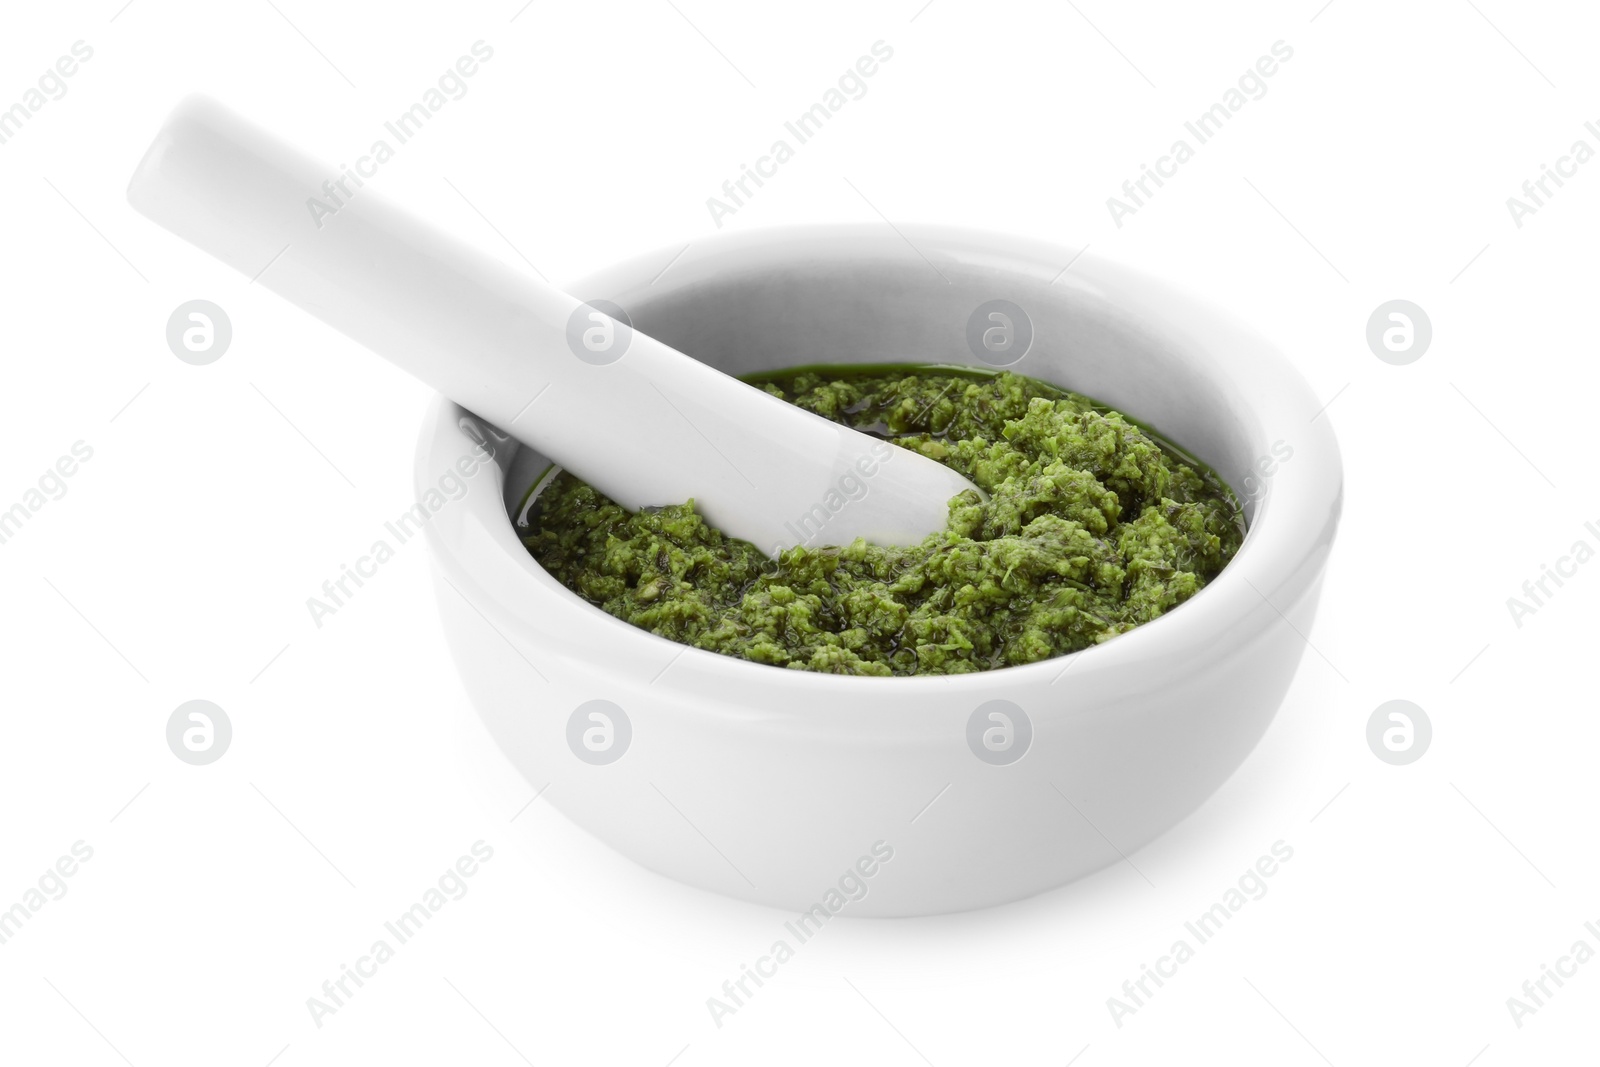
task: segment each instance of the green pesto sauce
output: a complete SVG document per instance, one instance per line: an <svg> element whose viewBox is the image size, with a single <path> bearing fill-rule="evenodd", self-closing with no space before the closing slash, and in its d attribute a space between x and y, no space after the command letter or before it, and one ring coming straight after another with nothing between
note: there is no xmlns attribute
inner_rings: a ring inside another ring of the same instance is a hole
<svg viewBox="0 0 1600 1067"><path fill-rule="evenodd" d="M583 598L624 621L680 643L775 666L851 675L957 674L1029 663L1093 646L1155 618L1197 594L1233 557L1245 534L1241 507L1229 488L1205 466L1121 414L1081 396L1014 373L911 365L866 367L816 366L746 379L807 410L929 456L957 470L989 495L983 502L969 491L951 499L947 528L910 547L867 545L790 548L778 560L707 525L690 502L630 513L566 471L556 474L527 509L519 531L529 551L548 572Z"/></svg>

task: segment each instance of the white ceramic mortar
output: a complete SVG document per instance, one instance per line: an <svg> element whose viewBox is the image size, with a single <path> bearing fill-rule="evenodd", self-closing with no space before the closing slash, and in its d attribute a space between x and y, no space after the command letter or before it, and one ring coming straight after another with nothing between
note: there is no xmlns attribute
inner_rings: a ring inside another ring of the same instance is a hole
<svg viewBox="0 0 1600 1067"><path fill-rule="evenodd" d="M1152 279L1086 255L1057 277L1075 252L1030 240L932 228L866 225L755 232L699 242L658 278L671 250L619 265L567 287L579 299L610 299L625 309L638 329L732 375L817 363L945 363L984 366L967 343L968 317L985 301L1004 298L1025 310L1035 337L1013 370L1092 396L1151 426L1216 469L1247 501L1248 534L1238 555L1204 591L1163 617L1086 652L1024 666L955 677L853 678L774 668L677 645L612 618L561 587L521 547L510 516L548 460L512 445L428 524L444 626L474 707L502 752L552 805L627 856L664 875L720 893L803 912L881 841L893 849L848 914L904 917L984 907L1036 894L1123 859L1193 811L1238 767L1265 731L1301 659L1340 512L1343 474L1336 440L1314 394L1278 352L1244 327ZM979 706L998 699L1019 705L1033 727L1025 755L1007 766L983 762L968 745L968 721ZM420 495L470 449L475 419L441 398L423 427L415 474ZM601 766L580 760L568 743L568 717L589 700L607 700L624 710L633 733L621 758Z"/></svg>

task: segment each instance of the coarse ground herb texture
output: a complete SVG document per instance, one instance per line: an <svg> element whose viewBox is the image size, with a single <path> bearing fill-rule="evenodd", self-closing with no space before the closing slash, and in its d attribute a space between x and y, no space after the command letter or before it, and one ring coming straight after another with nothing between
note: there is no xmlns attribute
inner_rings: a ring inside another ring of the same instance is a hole
<svg viewBox="0 0 1600 1067"><path fill-rule="evenodd" d="M1087 398L1017 374L941 367L881 366L871 368L817 367L749 379L787 402L946 463L989 494L982 502L970 491L951 499L947 528L912 546L851 545L790 548L775 562L749 543L726 537L697 515L693 501L630 513L566 471L555 475L526 510L521 531L527 549L549 573L586 600L624 621L683 644L775 666L851 675L956 674L1024 664L1086 648L1146 623L1192 597L1232 559L1245 534L1241 508L1228 487L1204 466L1122 415Z"/></svg>

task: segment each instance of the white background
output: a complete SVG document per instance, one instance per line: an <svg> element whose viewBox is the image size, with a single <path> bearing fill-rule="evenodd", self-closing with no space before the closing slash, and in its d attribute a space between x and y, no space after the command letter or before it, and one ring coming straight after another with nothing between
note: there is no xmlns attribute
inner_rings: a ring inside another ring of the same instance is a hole
<svg viewBox="0 0 1600 1067"><path fill-rule="evenodd" d="M1516 228L1504 202L1600 119L1594 12L1579 4L1441 0L1205 4L727 2L370 4L103 0L8 6L0 36L0 107L13 103L78 39L95 55L0 152L0 307L5 329L0 508L11 506L79 439L94 455L0 552L5 691L0 763L0 908L10 906L79 839L94 855L0 952L0 1061L19 1064L850 1063L1566 1063L1593 1058L1600 962L1587 965L1519 1029L1505 1002L1600 920L1593 657L1600 563L1588 564L1519 629L1505 602L1600 520L1593 423L1598 161ZM130 211L123 187L166 111L188 91L207 91L331 161L349 162L480 38L495 56L374 181L387 193L519 267L530 262L558 282L649 249L678 250L717 232L704 203L881 38L894 58L726 227L832 221L927 221L1030 234L1165 271L1272 335L1329 405L1347 463L1347 508L1312 643L1277 721L1240 771L1190 819L1132 857L1074 885L1010 907L937 919L835 922L720 1029L704 1003L780 935L784 914L683 888L633 866L536 801L478 734L435 618L424 548L408 547L319 631L304 603L411 501L411 456L427 390ZM469 888L319 1029L305 1001L481 838L496 850ZM1268 87L1121 229L1104 203L1280 39L1295 50ZM1119 1028L1105 1004L1279 839L1295 854L1219 936ZM1368 314L1391 298L1415 300L1433 319L1433 346L1409 367L1380 363L1363 339ZM164 743L168 715L191 698L215 700L233 719L233 747L208 767L181 764ZM227 309L235 340L215 365L181 364L163 338L173 308L201 296ZM1425 707L1435 739L1420 762L1392 768L1366 748L1366 718L1393 697Z"/></svg>

